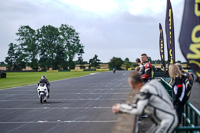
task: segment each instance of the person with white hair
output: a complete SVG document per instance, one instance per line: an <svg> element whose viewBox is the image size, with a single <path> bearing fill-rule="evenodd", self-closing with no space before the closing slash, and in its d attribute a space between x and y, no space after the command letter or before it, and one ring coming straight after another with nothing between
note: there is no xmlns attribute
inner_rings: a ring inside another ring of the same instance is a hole
<svg viewBox="0 0 200 133"><path fill-rule="evenodd" d="M131 72L128 79L129 79L129 83L132 88L140 91L140 94L137 95L137 98L135 103L131 105L127 104L117 104L113 105L112 109L113 113L128 113L133 114L142 115L143 112L149 116L155 124L146 132L151 133L172 133L173 131L176 127L178 123L178 120L176 112L167 92L166 91L162 84L157 80L152 80L148 82L145 84L141 77L137 71L132 71L134 72Z"/></svg>

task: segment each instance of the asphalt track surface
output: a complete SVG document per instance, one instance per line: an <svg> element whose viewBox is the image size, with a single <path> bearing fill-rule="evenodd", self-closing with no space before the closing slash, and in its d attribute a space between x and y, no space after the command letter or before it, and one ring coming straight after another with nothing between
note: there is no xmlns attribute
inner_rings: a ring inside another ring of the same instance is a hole
<svg viewBox="0 0 200 133"><path fill-rule="evenodd" d="M111 106L116 103L121 103L125 102L127 96L131 89L128 85L127 80L128 71L117 71L115 74L108 72L91 75L82 77L51 82L51 86L50 99L47 100L47 103L41 104L37 95L36 86L37 85L33 85L20 87L2 90L0 90L0 133L110 133L118 117L111 112Z"/></svg>

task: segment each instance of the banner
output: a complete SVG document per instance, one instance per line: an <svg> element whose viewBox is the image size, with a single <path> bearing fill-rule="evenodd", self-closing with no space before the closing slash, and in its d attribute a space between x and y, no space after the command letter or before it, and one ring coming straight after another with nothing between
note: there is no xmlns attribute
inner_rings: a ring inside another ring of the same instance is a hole
<svg viewBox="0 0 200 133"><path fill-rule="evenodd" d="M166 71L165 59L164 48L164 44L163 31L162 26L159 22L160 37L159 40L159 44L160 52L161 60L163 67L163 71Z"/></svg>
<svg viewBox="0 0 200 133"><path fill-rule="evenodd" d="M167 0L167 5L166 18L165 22L166 34L167 45L168 53L168 63L170 64L174 64L175 62L175 48L174 33L174 23L173 16L173 12L170 0Z"/></svg>
<svg viewBox="0 0 200 133"><path fill-rule="evenodd" d="M200 82L200 0L185 0L185 3L183 16L181 30L179 40L180 46L182 53L187 61L189 65L196 73L198 77L198 78Z"/></svg>

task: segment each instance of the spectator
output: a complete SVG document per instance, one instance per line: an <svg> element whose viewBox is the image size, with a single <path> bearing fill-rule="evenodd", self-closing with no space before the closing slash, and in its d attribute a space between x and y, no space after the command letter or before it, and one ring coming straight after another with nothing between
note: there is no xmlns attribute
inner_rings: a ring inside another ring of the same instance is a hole
<svg viewBox="0 0 200 133"><path fill-rule="evenodd" d="M138 63L139 69L138 71L140 75L143 75L144 73L144 67L142 63L138 57L136 60L137 65Z"/></svg>
<svg viewBox="0 0 200 133"><path fill-rule="evenodd" d="M194 79L194 77L192 73L190 74L184 71L182 65L179 63L174 64L177 66L178 66L178 67L181 72L182 73L185 84L189 85L185 88L189 87L193 88L192 87Z"/></svg>
<svg viewBox="0 0 200 133"><path fill-rule="evenodd" d="M141 56L141 60L144 67L143 71L143 75L142 73L141 78L143 79L144 83L147 83L150 79L151 81L151 63L148 61L147 54L142 54Z"/></svg>
<svg viewBox="0 0 200 133"><path fill-rule="evenodd" d="M141 77L137 71L134 71L130 73L129 78L129 83L132 88L140 91L140 93L137 97L135 104L131 105L125 104L115 104L112 108L113 113L118 113L122 112L123 113L127 113L141 115L143 112L150 116L152 119L156 124L153 128L153 124L149 131L147 132L160 133L160 132L167 133L171 133L176 127L178 123L178 121L176 113L167 92L160 82L156 80L153 80L149 82L144 85L143 81Z"/></svg>
<svg viewBox="0 0 200 133"><path fill-rule="evenodd" d="M173 64L169 66L169 75L173 82L172 87L173 92L172 95L173 103L177 113L179 121L180 124L181 120L181 116L183 112L184 108L185 100L184 102L185 92L185 87L182 77L183 77L181 72L178 67L179 66L177 66Z"/></svg>

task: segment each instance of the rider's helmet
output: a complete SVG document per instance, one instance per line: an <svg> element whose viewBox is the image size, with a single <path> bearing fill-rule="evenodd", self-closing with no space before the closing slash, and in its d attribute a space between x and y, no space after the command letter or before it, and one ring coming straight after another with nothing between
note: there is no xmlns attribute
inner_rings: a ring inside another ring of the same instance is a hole
<svg viewBox="0 0 200 133"><path fill-rule="evenodd" d="M40 78L43 80L47 79L46 78L46 76L44 75Z"/></svg>

